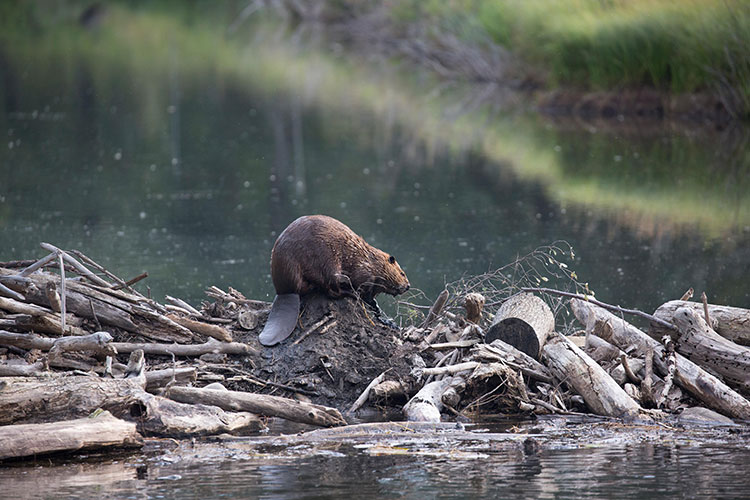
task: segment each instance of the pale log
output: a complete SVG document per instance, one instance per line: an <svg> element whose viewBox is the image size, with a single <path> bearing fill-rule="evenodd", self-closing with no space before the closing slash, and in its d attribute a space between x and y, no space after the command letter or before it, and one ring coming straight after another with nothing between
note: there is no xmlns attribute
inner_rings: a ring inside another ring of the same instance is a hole
<svg viewBox="0 0 750 500"><path fill-rule="evenodd" d="M552 381L552 376L547 367L542 364L525 353L506 343L498 339L489 344L479 344L474 347L472 351L472 357L488 361L501 361L513 368L520 370L526 376L548 383Z"/></svg>
<svg viewBox="0 0 750 500"><path fill-rule="evenodd" d="M197 378L197 369L194 367L180 367L167 369L155 370L145 372L146 382L146 390L151 391L165 386L174 380L177 384L185 384L195 382Z"/></svg>
<svg viewBox="0 0 750 500"><path fill-rule="evenodd" d="M38 332L55 334L58 335L62 334L62 325L60 315L38 305L18 301L10 298L0 297L0 309L13 313L30 317L28 319L22 318L16 319L16 324L19 328L28 329L32 329ZM81 323L80 319L68 314L66 320L66 333L74 335L82 335L86 333L79 327Z"/></svg>
<svg viewBox="0 0 750 500"><path fill-rule="evenodd" d="M236 354L245 354L254 353L255 351L250 345L236 342L220 342L210 338L208 341L202 344L165 344L143 343L132 343L114 342L110 344L116 348L119 353L129 353L139 349L143 350L146 355L180 356L194 357L209 353Z"/></svg>
<svg viewBox="0 0 750 500"><path fill-rule="evenodd" d="M750 402L723 382L680 354L676 354L676 372L675 379L678 385L711 408L731 417L750 420ZM573 299L570 304L577 319L584 325L608 322L612 328L599 330L607 330L609 337L604 339L626 351L631 346L635 347L640 354L644 355L650 347L654 352L653 360L656 368L663 377L667 374L667 367L663 358L664 346L629 323L602 308L584 300Z"/></svg>
<svg viewBox="0 0 750 500"><path fill-rule="evenodd" d="M425 422L440 422L440 414L443 407L442 394L450 385L453 378L447 377L440 380L431 382L422 387L415 396L410 399L403 408L403 413L408 421Z"/></svg>
<svg viewBox="0 0 750 500"><path fill-rule="evenodd" d="M708 304L707 308L711 321L711 327L721 336L737 344L750 346L750 309ZM689 301L675 300L663 304L655 311L654 316L663 320L670 321L679 307L686 307L703 315L703 304ZM657 323L651 323L648 334L657 339L670 332Z"/></svg>
<svg viewBox="0 0 750 500"><path fill-rule="evenodd" d="M691 308L681 307L676 310L671 320L679 329L679 336L677 340L677 351L699 365L707 368L723 377L729 385L739 389L743 394L750 394L750 348L736 344L720 335L711 328L699 313Z"/></svg>
<svg viewBox="0 0 750 500"><path fill-rule="evenodd" d="M233 391L225 391L187 387L171 387L164 395L176 401L187 403L196 403L217 406L225 410L236 411L246 411L260 415L272 417L278 417L297 422L320 426L328 426L345 425L346 421L337 409L303 402L286 398L252 393Z"/></svg>
<svg viewBox="0 0 750 500"><path fill-rule="evenodd" d="M588 407L596 414L615 417L636 417L641 409L639 405L607 374L605 370L579 348L561 335L553 335L543 347L543 356L550 369L560 381L565 382L583 397Z"/></svg>
<svg viewBox="0 0 750 500"><path fill-rule="evenodd" d="M554 317L552 311L542 299L530 293L523 292L512 296L499 307L492 324L485 337L485 342L489 344L494 340L499 339L538 360L540 355L540 351L548 336L554 329Z"/></svg>
<svg viewBox="0 0 750 500"><path fill-rule="evenodd" d="M238 433L242 434L259 431L263 426L258 416L248 412L228 412L216 406L200 404L185 404L164 397L148 395L143 398L145 413L139 424L139 430L146 435L169 437L181 437L210 435L222 433Z"/></svg>
<svg viewBox="0 0 750 500"><path fill-rule="evenodd" d="M93 418L83 418L52 423L11 425L0 428L0 460L11 458L29 457L58 452L67 452L114 447L141 447L143 442L136 429L136 424L115 418L108 412L103 412Z"/></svg>

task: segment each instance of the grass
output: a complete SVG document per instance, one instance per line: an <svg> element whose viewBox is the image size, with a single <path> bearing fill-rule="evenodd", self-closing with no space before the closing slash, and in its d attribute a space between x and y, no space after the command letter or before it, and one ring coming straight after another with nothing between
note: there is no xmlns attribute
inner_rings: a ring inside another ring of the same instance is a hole
<svg viewBox="0 0 750 500"><path fill-rule="evenodd" d="M391 18L397 23L427 22L469 41L486 37L507 48L542 71L552 85L611 90L647 86L675 93L710 92L722 99L729 111L740 117L750 118L750 6L746 0L456 0L449 2L433 0L407 0L393 3Z"/></svg>

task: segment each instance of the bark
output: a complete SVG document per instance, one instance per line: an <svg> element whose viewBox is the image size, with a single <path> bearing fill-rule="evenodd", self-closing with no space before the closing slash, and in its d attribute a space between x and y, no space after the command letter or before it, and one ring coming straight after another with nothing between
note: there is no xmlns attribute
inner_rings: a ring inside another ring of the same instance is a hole
<svg viewBox="0 0 750 500"><path fill-rule="evenodd" d="M223 433L243 434L260 431L263 426L258 416L248 412L227 412L216 406L180 403L167 398L149 395L144 397L145 413L139 424L139 430L146 435L166 437L182 437L208 435Z"/></svg>
<svg viewBox="0 0 750 500"><path fill-rule="evenodd" d="M194 357L209 353L236 354L242 355L256 352L253 348L247 344L234 342L220 342L210 338L208 341L202 344L193 344L189 345L177 344L132 343L114 342L110 344L116 348L119 353L129 353L139 349L143 350L145 354L149 355L176 356L185 356Z"/></svg>
<svg viewBox="0 0 750 500"><path fill-rule="evenodd" d="M543 346L548 336L554 329L554 317L552 312L542 299L530 293L522 292L511 297L502 304L496 314L492 325L485 336L485 342L490 344L493 340L500 339L521 351L538 360Z"/></svg>
<svg viewBox="0 0 750 500"><path fill-rule="evenodd" d="M0 429L0 460L9 458L30 457L49 453L87 449L98 449L108 447L141 447L142 440L136 429L136 424L118 419L106 411L97 416L51 423L10 425Z"/></svg>
<svg viewBox="0 0 750 500"><path fill-rule="evenodd" d="M707 308L711 322L711 328L721 336L737 344L750 346L750 309L708 304ZM691 309L703 316L703 306L701 303L678 300L665 303L655 311L654 316L663 320L670 321L679 308L686 307ZM648 334L657 339L670 332L658 324L652 322Z"/></svg>
<svg viewBox="0 0 750 500"><path fill-rule="evenodd" d="M116 416L124 416L141 413L144 381L137 379L113 379L85 376L62 376L48 378L6 377L0 380L0 426L20 422L39 422L83 417L100 408L108 410Z"/></svg>
<svg viewBox="0 0 750 500"><path fill-rule="evenodd" d="M543 355L550 369L560 381L564 381L583 397L589 408L596 414L615 417L633 417L637 416L641 408L595 361L562 335L554 335L543 348Z"/></svg>
<svg viewBox="0 0 750 500"><path fill-rule="evenodd" d="M114 326L158 341L188 343L195 340L195 336L190 330L170 320L160 313L155 311L152 302L134 295L129 295L120 291L106 290L85 284L68 280L65 285L65 299L67 312L83 318L94 319L104 325ZM22 283L13 283L8 286L23 294L30 303L49 308L51 307L46 291L48 283L56 283L61 279L57 274L37 273L27 277L29 281ZM13 275L13 271L0 268L0 275L8 276Z"/></svg>
<svg viewBox="0 0 750 500"><path fill-rule="evenodd" d="M217 406L225 410L240 411L247 411L269 417L278 417L297 422L320 426L327 426L346 425L345 420L338 410L320 405L312 404L281 397L234 391L224 391L186 387L173 387L166 391L165 396L176 401L187 403L197 403Z"/></svg>
<svg viewBox="0 0 750 500"><path fill-rule="evenodd" d="M733 418L750 419L750 402L729 387L720 380L680 354L676 354L676 383L711 408ZM605 340L625 350L634 347L640 355L644 355L649 347L654 351L653 361L657 370L662 376L666 376L668 370L664 358L664 346L627 322L600 307L589 302L578 299L572 299L571 304L574 314L583 325L592 325L609 323L610 329L595 328L595 331L607 330Z"/></svg>
<svg viewBox="0 0 750 500"><path fill-rule="evenodd" d="M715 332L697 312L690 308L682 307L676 310L671 320L679 329L679 336L677 340L677 351L696 363L722 376L729 385L739 389L743 394L750 394L750 348L736 344Z"/></svg>
<svg viewBox="0 0 750 500"><path fill-rule="evenodd" d="M63 333L62 328L61 316L43 307L34 304L30 304L5 297L0 297L0 309L13 313L14 325L17 329L60 335ZM75 335L84 335L86 332L80 328L81 320L69 314L66 317L66 334Z"/></svg>

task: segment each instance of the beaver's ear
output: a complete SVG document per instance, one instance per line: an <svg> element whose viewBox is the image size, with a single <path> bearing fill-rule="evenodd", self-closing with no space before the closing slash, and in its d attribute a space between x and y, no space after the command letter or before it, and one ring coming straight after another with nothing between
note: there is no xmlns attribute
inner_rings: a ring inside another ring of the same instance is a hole
<svg viewBox="0 0 750 500"><path fill-rule="evenodd" d="M388 257L390 258L388 259L391 264L395 264L396 263L396 259L392 255Z"/></svg>

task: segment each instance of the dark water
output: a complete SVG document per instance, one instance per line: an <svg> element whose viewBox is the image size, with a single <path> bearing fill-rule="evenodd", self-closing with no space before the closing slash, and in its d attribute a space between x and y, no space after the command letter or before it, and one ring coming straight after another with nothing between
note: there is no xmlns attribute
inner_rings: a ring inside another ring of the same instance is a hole
<svg viewBox="0 0 750 500"><path fill-rule="evenodd" d="M655 435L653 441L646 439L627 444L612 434L609 439L583 445L570 438L567 444L561 441L549 449L534 449L520 445L507 446L465 443L460 447L454 446L449 437L430 442L405 440L384 445L332 443L316 448L300 444L289 448L245 449L240 443L228 449L208 444L188 445L179 453L165 453L128 456L83 456L40 461L34 464L15 464L0 468L0 476L8 498L163 498L167 499L242 498L558 498L747 498L750 485L749 475L750 451L746 444L716 444ZM571 430L586 435L584 426Z"/></svg>

